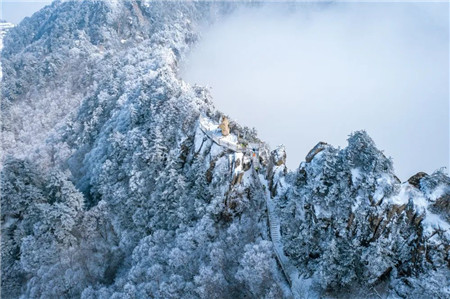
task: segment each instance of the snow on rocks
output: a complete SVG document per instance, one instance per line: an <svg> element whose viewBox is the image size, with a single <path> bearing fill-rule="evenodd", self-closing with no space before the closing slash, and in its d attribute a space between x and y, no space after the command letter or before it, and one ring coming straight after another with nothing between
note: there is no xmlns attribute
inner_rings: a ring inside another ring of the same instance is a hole
<svg viewBox="0 0 450 299"><path fill-rule="evenodd" d="M238 145L238 137L233 134L228 134L227 136L223 136L218 124L215 123L207 117L201 116L199 119L199 126L202 132L210 138L217 144L221 146L225 147L233 151L243 151L244 149L242 146Z"/></svg>

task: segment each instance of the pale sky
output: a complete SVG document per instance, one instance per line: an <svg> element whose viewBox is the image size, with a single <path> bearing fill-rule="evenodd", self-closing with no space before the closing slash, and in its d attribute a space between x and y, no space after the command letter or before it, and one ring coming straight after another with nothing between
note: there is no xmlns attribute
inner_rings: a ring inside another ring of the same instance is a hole
<svg viewBox="0 0 450 299"><path fill-rule="evenodd" d="M419 171L431 172L449 164L449 32L448 3L383 3L303 4L294 9L285 3L259 9L244 9L210 28L205 29L202 40L185 61L181 75L187 82L210 86L215 106L242 124L257 128L260 137L272 146L283 144L287 147L287 165L294 170L317 142L324 141L345 148L347 136L353 131L365 129L380 149L393 158L397 175L404 181Z"/></svg>
<svg viewBox="0 0 450 299"><path fill-rule="evenodd" d="M1 9L0 18L12 23L17 24L24 18L31 16L35 12L47 5L53 1L40 1L18 0L0 0Z"/></svg>

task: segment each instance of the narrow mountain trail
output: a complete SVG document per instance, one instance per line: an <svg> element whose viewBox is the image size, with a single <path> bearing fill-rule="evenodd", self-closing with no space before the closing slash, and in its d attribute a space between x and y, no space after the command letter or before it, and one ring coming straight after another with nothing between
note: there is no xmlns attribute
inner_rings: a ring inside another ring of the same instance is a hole
<svg viewBox="0 0 450 299"><path fill-rule="evenodd" d="M297 268L289 261L288 257L284 254L283 245L281 238L281 229L280 220L275 212L275 204L269 192L268 183L263 174L257 174L254 168L252 169L256 177L256 181L264 191L268 217L270 236L274 247L274 251L283 273L290 286L291 291L295 298L308 298L312 297L317 298L318 294L313 294L310 289L309 294L305 294L304 291L311 283L312 279L301 279Z"/></svg>
<svg viewBox="0 0 450 299"><path fill-rule="evenodd" d="M287 257L285 257L282 250L282 246L280 230L280 222L274 211L274 205L268 191L268 185L266 180L263 175L257 174L254 168L252 168L253 173L259 186L264 192L267 211L268 217L269 229L269 233L274 247L274 251L283 273L290 287L292 288L292 280L291 276L286 267L286 261Z"/></svg>
<svg viewBox="0 0 450 299"><path fill-rule="evenodd" d="M297 283L298 272L294 266L289 264L288 258L284 255L282 241L281 242L280 221L275 214L275 205L268 191L268 183L264 176L258 173L252 165L251 169L256 183L261 190L264 190L266 204L267 208L269 227L269 232L274 248L275 255L282 270L282 272L292 291ZM199 122L199 128L204 134L216 144L234 152L242 152L246 150L235 143L223 141L219 136L214 134L215 125L207 121L204 117L200 117Z"/></svg>

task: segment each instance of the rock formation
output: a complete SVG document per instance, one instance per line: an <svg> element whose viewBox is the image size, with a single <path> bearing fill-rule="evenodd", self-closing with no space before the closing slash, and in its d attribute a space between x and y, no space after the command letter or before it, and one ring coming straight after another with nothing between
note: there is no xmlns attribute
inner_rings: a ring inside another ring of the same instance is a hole
<svg viewBox="0 0 450 299"><path fill-rule="evenodd" d="M229 125L229 121L227 117L224 116L222 119L221 124L220 123L219 127L221 130L223 136L228 136L230 133Z"/></svg>

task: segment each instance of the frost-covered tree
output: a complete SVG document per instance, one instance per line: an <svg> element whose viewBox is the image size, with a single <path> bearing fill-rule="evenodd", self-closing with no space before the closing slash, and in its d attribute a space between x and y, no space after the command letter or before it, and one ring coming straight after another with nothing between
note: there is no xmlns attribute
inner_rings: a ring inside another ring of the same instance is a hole
<svg viewBox="0 0 450 299"><path fill-rule="evenodd" d="M387 296L446 297L450 291L445 286L448 280L449 177L442 171L416 178L412 184L399 182L393 172L392 161L384 156L365 132L353 132L345 149L339 149L320 143L294 173L285 168L286 153L281 147L272 152L258 138L256 132L231 121L231 133L243 144L260 143L259 172L252 168L247 152L241 161L233 150L220 145L199 127L199 118L218 123L222 114L214 108L208 88L189 85L180 78L178 64L201 35L200 28L221 18L239 4L219 2L96 1L55 1L8 32L1 57L3 70L1 114L2 118L1 196L2 244L2 298L275 298L299 296L298 284L303 284L305 289L319 287L316 297L355 294L355 289L382 287ZM281 222L279 240L272 240L274 229L267 224L270 216Z"/></svg>

